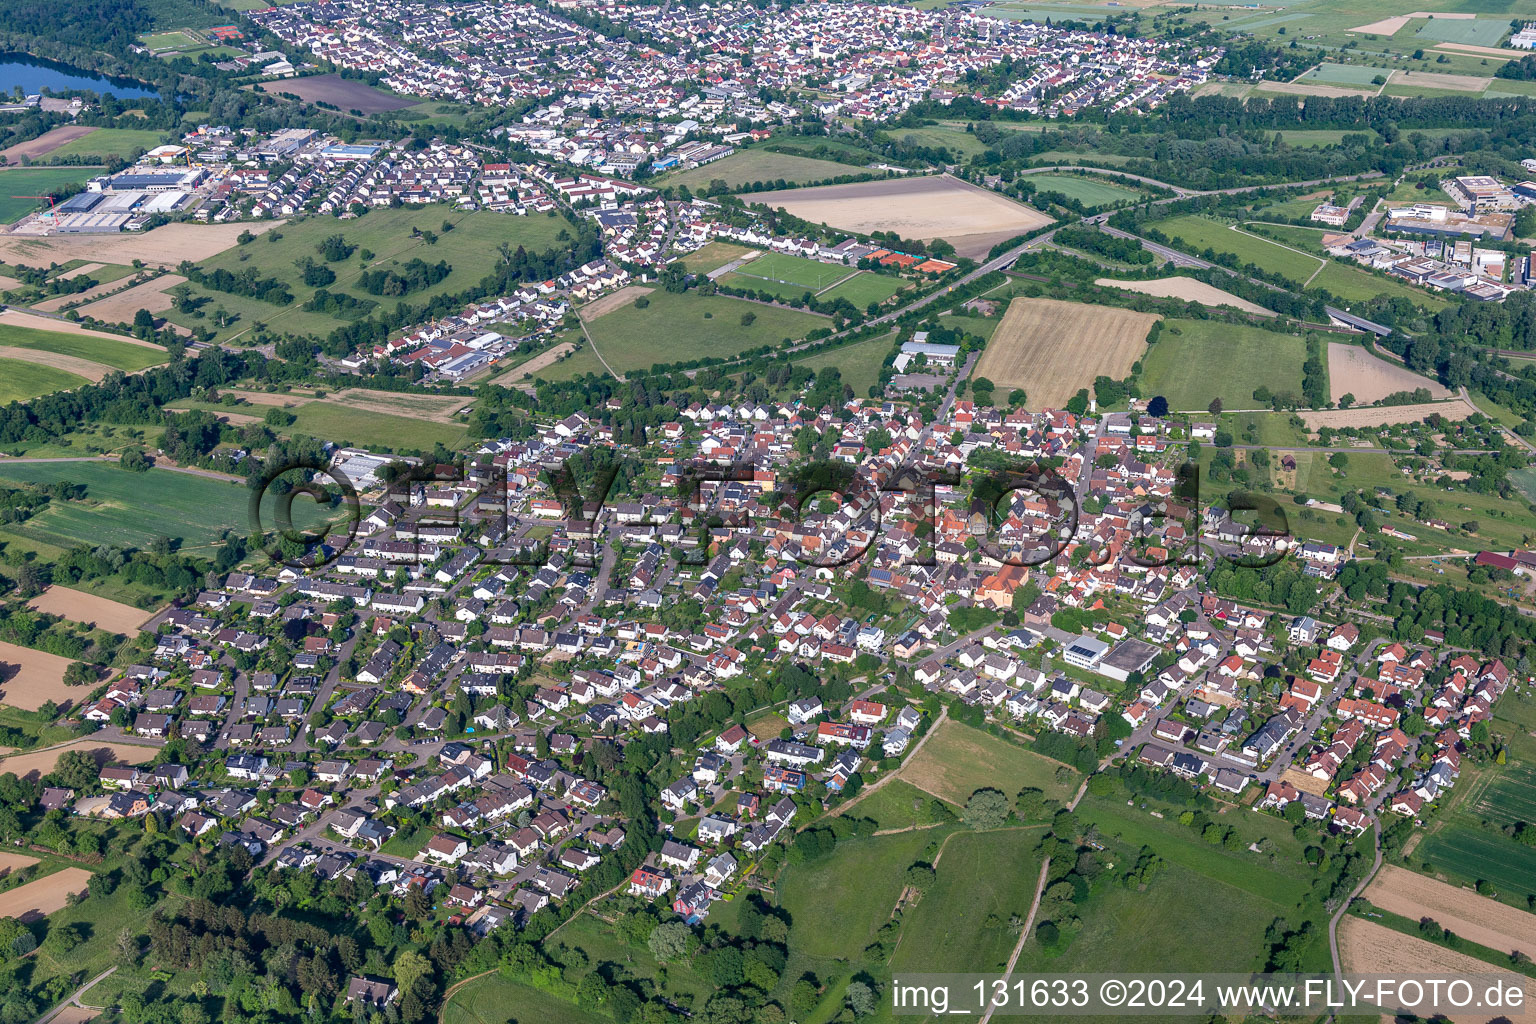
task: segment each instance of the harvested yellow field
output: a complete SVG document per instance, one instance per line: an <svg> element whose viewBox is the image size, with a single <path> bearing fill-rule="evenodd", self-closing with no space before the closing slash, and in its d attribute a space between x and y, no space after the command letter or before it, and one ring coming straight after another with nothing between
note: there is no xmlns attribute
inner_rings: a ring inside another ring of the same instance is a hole
<svg viewBox="0 0 1536 1024"><path fill-rule="evenodd" d="M86 263L81 266L57 275L57 279L62 280L70 280L78 276L86 275L105 266L101 263Z"/></svg>
<svg viewBox="0 0 1536 1024"><path fill-rule="evenodd" d="M1226 306L1258 315L1273 317L1275 312L1199 280L1182 277L1172 277L1163 279L1141 280L1125 280L1102 278L1095 280L1097 285L1117 288L1157 297L1172 298L1195 302L1208 306Z"/></svg>
<svg viewBox="0 0 1536 1024"><path fill-rule="evenodd" d="M67 125L51 129L38 137L24 142L18 143L0 151L0 155L10 164L19 164L23 158L36 159L64 146L97 130L96 128L78 125Z"/></svg>
<svg viewBox="0 0 1536 1024"><path fill-rule="evenodd" d="M1536 946L1536 916L1468 890L1392 865L1384 865L1363 895L1373 904L1392 913L1415 920L1428 916L1464 939L1506 953L1517 951L1529 954Z"/></svg>
<svg viewBox="0 0 1536 1024"><path fill-rule="evenodd" d="M246 230L258 235L280 225L283 221L202 225L181 222L168 224L147 231L114 235L42 235L15 233L0 235L0 262L45 266L53 262L63 263L78 259L94 260L106 263L130 264L136 258L148 264L173 268L183 260L202 261L235 246L239 235Z"/></svg>
<svg viewBox="0 0 1536 1024"><path fill-rule="evenodd" d="M34 774L40 776L50 773L64 753L71 750L80 750L89 753L99 764L116 763L142 764L150 760L159 751L156 747L116 742L101 742L86 738L40 750L13 754L0 759L0 774L13 771L19 778Z"/></svg>
<svg viewBox="0 0 1536 1024"><path fill-rule="evenodd" d="M1388 84L1398 86L1411 86L1471 92L1480 92L1488 88L1492 81L1490 77L1470 76L1444 73L1398 70L1394 71Z"/></svg>
<svg viewBox="0 0 1536 1024"><path fill-rule="evenodd" d="M809 221L857 232L892 231L904 238L926 241L942 238L954 245L959 256L984 256L995 243L1051 223L1051 218L1033 208L948 175L932 175L796 189L744 195L743 202L774 206Z"/></svg>
<svg viewBox="0 0 1536 1024"><path fill-rule="evenodd" d="M632 302L638 297L649 294L654 288L638 285L630 285L598 298L584 306L580 310L581 317L589 322Z"/></svg>
<svg viewBox="0 0 1536 1024"><path fill-rule="evenodd" d="M453 416L473 400L463 396L438 396L385 392L359 388L348 388L327 397L325 401L361 411L379 412L442 423L455 422Z"/></svg>
<svg viewBox="0 0 1536 1024"><path fill-rule="evenodd" d="M1400 364L1375 355L1362 347L1345 343L1329 342L1328 355L1331 399L1336 402L1346 395L1353 395L1353 404L1368 404L1399 392L1411 392L1421 388L1427 389L1432 400L1448 398L1452 393L1438 382L1415 373Z"/></svg>
<svg viewBox="0 0 1536 1024"><path fill-rule="evenodd" d="M52 585L28 604L32 609L79 622L88 623L112 632L130 633L144 623L153 613L130 605L56 585Z"/></svg>
<svg viewBox="0 0 1536 1024"><path fill-rule="evenodd" d="M1000 388L1026 390L1028 409L1061 408L1080 388L1090 387L1097 376L1124 379L1145 349L1147 334L1158 315L1109 307L1038 298L1014 298L985 350L973 376L988 378Z"/></svg>
<svg viewBox="0 0 1536 1024"><path fill-rule="evenodd" d="M78 309L82 316L89 316L106 323L131 323L139 309L146 309L153 313L158 313L170 308L174 301L169 292L187 279L177 274L169 274L134 286L111 296L90 303Z"/></svg>
<svg viewBox="0 0 1536 1024"><path fill-rule="evenodd" d="M1415 936L1400 933L1371 921L1347 915L1338 924L1339 954L1344 973L1418 977L1502 973L1497 966L1452 950L1437 946ZM1503 1015L1514 1024L1529 1024L1536 1021L1536 1010L1529 1009L1536 1000L1536 982L1525 978L1525 1011ZM1498 1017L1492 1012L1452 1014L1449 1018L1455 1024L1483 1024Z"/></svg>
<svg viewBox="0 0 1536 1024"><path fill-rule="evenodd" d="M70 659L0 641L0 703L26 711L36 711L46 703L64 704L84 697L90 692L91 686L72 687L64 684L64 673L71 663Z"/></svg>
<svg viewBox="0 0 1536 1024"><path fill-rule="evenodd" d="M1383 19L1353 28L1347 31L1358 33L1388 36L1394 35L1409 23L1413 16L1400 15Z"/></svg>
<svg viewBox="0 0 1536 1024"><path fill-rule="evenodd" d="M30 866L37 863L37 858L27 855L8 852L0 852L0 875L7 874L11 871Z"/></svg>
<svg viewBox="0 0 1536 1024"><path fill-rule="evenodd" d="M1377 406L1298 413L1309 430L1315 431L1323 427L1336 428L1360 428L1400 423L1418 422L1431 415L1437 414L1449 420L1458 421L1467 419L1476 409L1460 398L1449 401L1393 406Z"/></svg>
<svg viewBox="0 0 1536 1024"><path fill-rule="evenodd" d="M1528 55L1527 51L1506 48L1481 46L1473 44L1467 44L1443 42L1434 46L1437 51L1448 51L1452 53L1466 53L1481 56L1497 57L1507 59L1518 58Z"/></svg>
<svg viewBox="0 0 1536 1024"><path fill-rule="evenodd" d="M93 875L89 870L70 867L53 873L0 894L0 917L11 917L26 921L34 920L66 907L69 895L85 891Z"/></svg>
<svg viewBox="0 0 1536 1024"><path fill-rule="evenodd" d="M575 350L576 345L567 341L538 354L491 381L491 383L502 386L509 386L536 377L538 373L560 361L565 355Z"/></svg>

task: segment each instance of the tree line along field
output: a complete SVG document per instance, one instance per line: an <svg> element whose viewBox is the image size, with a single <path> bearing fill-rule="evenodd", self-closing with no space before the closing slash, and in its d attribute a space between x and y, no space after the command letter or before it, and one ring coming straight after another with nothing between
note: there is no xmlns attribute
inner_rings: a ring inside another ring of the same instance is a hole
<svg viewBox="0 0 1536 1024"><path fill-rule="evenodd" d="M1326 257L1321 248L1321 232L1290 225L1267 225L1262 229L1279 241L1239 229L1233 224L1197 215L1185 215L1154 222L1148 226L1157 228L1173 240L1183 240L1175 246L1198 256L1208 250L1228 254L1264 270L1282 274L1300 288L1325 290L1343 302L1364 301L1381 295L1401 297L1432 311L1444 308L1447 301L1430 292L1389 277L1371 273L1355 265Z"/></svg>
<svg viewBox="0 0 1536 1024"><path fill-rule="evenodd" d="M1233 410L1260 407L1252 398L1253 392L1262 385L1274 392L1288 391L1300 395L1306 349L1305 339L1296 336L1214 321L1169 320L1141 360L1143 370L1138 382L1144 395L1166 397L1171 411L1204 412L1215 398L1221 398L1224 406Z"/></svg>
<svg viewBox="0 0 1536 1024"><path fill-rule="evenodd" d="M707 296L694 292L678 293L651 291L643 308L630 303L587 323L586 329L603 361L616 373L621 374L663 363L673 363L708 357L728 358L750 349L802 338L815 328L829 326L831 321L823 316L719 295Z"/></svg>
<svg viewBox="0 0 1536 1024"><path fill-rule="evenodd" d="M560 232L574 233L574 226L563 218L538 215L521 217L494 211L461 212L442 204L420 207L373 210L358 219L343 222L329 217L308 217L280 225L251 241L226 250L200 264L204 273L222 269L238 275L254 268L261 278L277 279L294 295L294 304L286 307L194 284L190 286L204 316L168 309L166 318L182 326L202 325L222 341L249 330L257 322L267 323L276 331L323 336L347 322L334 315L301 309L318 289L303 284L303 271L295 264L308 258L331 269L337 277L325 290L374 303L395 304L396 299L370 295L358 282L365 270L383 270L418 257L428 263L447 262L453 270L440 282L411 292L403 298L415 304L435 295L464 291L477 283L500 262L499 243L539 253L560 244ZM355 249L347 259L327 264L316 249L325 238L340 233ZM238 318L225 328L217 328L211 314L220 307ZM412 231L435 234L437 241L431 245ZM361 256L366 249L374 258L365 264ZM454 226L445 232L445 221Z"/></svg>
<svg viewBox="0 0 1536 1024"><path fill-rule="evenodd" d="M1029 174L1022 179L1034 185L1038 190L1059 193L1080 202L1089 209L1139 198L1142 192L1095 178L1071 174L1044 174Z"/></svg>

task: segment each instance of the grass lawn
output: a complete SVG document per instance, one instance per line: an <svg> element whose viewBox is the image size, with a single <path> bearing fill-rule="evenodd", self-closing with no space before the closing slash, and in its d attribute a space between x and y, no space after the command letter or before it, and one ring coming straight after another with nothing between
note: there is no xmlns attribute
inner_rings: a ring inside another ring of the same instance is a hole
<svg viewBox="0 0 1536 1024"><path fill-rule="evenodd" d="M1292 420L1292 413L1259 412L1247 413L1223 414L1220 418L1222 424L1231 432L1238 443L1254 443L1274 447L1293 447L1304 446L1307 442L1307 434L1304 427L1298 427ZM1256 430L1257 441L1249 441L1246 435L1250 426Z"/></svg>
<svg viewBox="0 0 1536 1024"><path fill-rule="evenodd" d="M1434 311L1442 310L1447 304L1445 300L1424 289L1414 287L1403 281L1372 274L1360 268L1336 261L1330 261L1310 283L1309 289L1324 289L1345 302L1364 301L1380 296L1401 297L1421 307Z"/></svg>
<svg viewBox="0 0 1536 1024"><path fill-rule="evenodd" d="M0 479L28 483L72 482L86 485L84 501L55 501L25 523L10 525L8 532L62 546L105 543L145 548L157 535L182 539L187 549L214 544L225 530L234 530L243 535L249 532L249 491L242 483L226 482L164 469L153 469L143 474L129 472L110 462L0 464ZM303 500L294 502L295 518L300 519L312 503Z"/></svg>
<svg viewBox="0 0 1536 1024"><path fill-rule="evenodd" d="M1039 788L1049 799L1064 800L1070 796L1080 779L1076 770L1067 766L1064 781L1057 782L1057 771L1065 766L1014 743L951 720L946 720L927 740L922 749L901 768L901 777L916 787L962 807L976 789L999 788L1012 799L1024 788Z"/></svg>
<svg viewBox="0 0 1536 1024"><path fill-rule="evenodd" d="M654 980L661 974L665 979L663 990L668 998L686 1005L692 1001L705 999L713 990L713 984L701 977L685 961L659 966L646 944L630 945L618 936L608 923L588 913L582 913L572 920L558 933L557 942L584 950L592 964L607 962L624 964L632 977ZM712 924L717 923L723 911L739 904L716 902L707 920Z"/></svg>
<svg viewBox="0 0 1536 1024"><path fill-rule="evenodd" d="M908 282L897 277L869 272L861 272L829 289L818 297L827 301L845 298L862 311L871 302L882 302L908 287Z"/></svg>
<svg viewBox="0 0 1536 1024"><path fill-rule="evenodd" d="M729 188L737 188L757 182L800 184L825 180L845 175L871 174L870 169L860 165L791 154L773 152L760 148L750 148L738 151L720 160L698 167L672 172L655 180L660 184L687 187L695 190L707 188L714 181L724 181Z"/></svg>
<svg viewBox="0 0 1536 1024"><path fill-rule="evenodd" d="M68 186L78 184L100 172L101 168L77 166L65 167L31 167L0 170L0 222L10 223L46 205L47 201L27 197L53 194Z"/></svg>
<svg viewBox="0 0 1536 1024"><path fill-rule="evenodd" d="M202 46L199 42L184 32L175 30L168 32L145 34L140 37L140 41L147 47L153 50L170 49L185 49Z"/></svg>
<svg viewBox="0 0 1536 1024"><path fill-rule="evenodd" d="M388 855L407 858L414 857L437 832L432 826L424 824L407 831L399 831L382 845L380 852Z"/></svg>
<svg viewBox="0 0 1536 1024"><path fill-rule="evenodd" d="M1123 794L1099 798L1088 793L1077 807L1081 820L1094 824L1102 834L1122 841L1133 851L1147 844L1168 862L1180 865L1209 878L1287 908L1298 904L1309 892L1313 871L1302 858L1302 844L1294 838L1284 820L1237 808L1212 817L1217 823L1235 828L1246 842L1263 841L1263 854L1246 850L1230 851L1207 844L1198 833L1176 821L1179 809L1168 806L1141 808L1126 805ZM1157 819L1148 812L1154 808L1165 816Z"/></svg>
<svg viewBox="0 0 1536 1024"><path fill-rule="evenodd" d="M1053 191L1079 201L1090 209L1114 203L1137 199L1141 193L1130 188L1089 177L1072 174L1032 174L1023 178L1042 191Z"/></svg>
<svg viewBox="0 0 1536 1024"><path fill-rule="evenodd" d="M802 290L817 291L850 275L850 268L782 253L767 253L743 264L732 275L792 286Z"/></svg>
<svg viewBox="0 0 1536 1024"><path fill-rule="evenodd" d="M0 358L0 404L7 404L13 401L23 401L62 390L75 388L88 383L86 378L73 373L34 363L14 359Z"/></svg>
<svg viewBox="0 0 1536 1024"><path fill-rule="evenodd" d="M608 365L617 373L647 368L658 363L675 363L709 356L728 358L757 347L802 338L814 328L831 324L826 317L725 297L655 291L644 310L628 304L587 325L587 329ZM750 315L750 323L741 322Z"/></svg>
<svg viewBox="0 0 1536 1024"><path fill-rule="evenodd" d="M1029 913L1041 864L1034 845L1045 829L1040 826L979 833L968 831L951 834L940 853L935 885L916 906L905 912L900 941L891 960L892 971L921 971L985 972L1003 970L1019 933L1008 925L1014 916L1021 922Z"/></svg>
<svg viewBox="0 0 1536 1024"><path fill-rule="evenodd" d="M1341 129L1307 129L1283 130L1279 133L1286 145L1297 147L1322 147L1340 143L1346 134L1367 134L1375 137L1374 130L1367 128L1362 128L1357 131ZM1310 206L1316 206L1315 201Z"/></svg>
<svg viewBox="0 0 1536 1024"><path fill-rule="evenodd" d="M893 335L887 334L864 341L814 354L803 359L797 359L796 363L818 371L826 367L838 367L843 382L852 387L856 395L861 397L867 394L869 388L877 384L886 357L892 350Z"/></svg>
<svg viewBox="0 0 1536 1024"><path fill-rule="evenodd" d="M960 127L948 127L939 125L917 128L896 129L891 132L892 136L901 141L910 140L920 146L930 148L944 147L958 154L963 158L978 155L986 151L987 147L979 138Z"/></svg>
<svg viewBox="0 0 1536 1024"><path fill-rule="evenodd" d="M35 349L76 357L128 372L134 372L167 362L169 357L165 350L124 341L117 341L89 336L42 330L0 322L0 347Z"/></svg>
<svg viewBox="0 0 1536 1024"><path fill-rule="evenodd" d="M47 155L44 159L75 157L101 157L116 156L127 159L142 151L146 151L160 145L165 139L165 133L156 130L112 128L99 128L85 136L71 141Z"/></svg>
<svg viewBox="0 0 1536 1024"><path fill-rule="evenodd" d="M1313 253L1321 257L1326 257L1326 253L1321 244L1321 240L1328 231L1297 226L1266 223L1252 230L1254 234L1262 234L1284 244ZM1256 219L1263 221L1264 214L1257 214Z"/></svg>
<svg viewBox="0 0 1536 1024"><path fill-rule="evenodd" d="M450 448L462 442L467 430L461 425L440 423L404 416L367 411L325 401L306 402L292 410L297 420L282 431L287 434L305 434L343 446L360 446L372 449L382 448L397 451L430 449L438 440Z"/></svg>
<svg viewBox="0 0 1536 1024"><path fill-rule="evenodd" d="M789 948L822 957L853 957L873 940L876 930L887 921L903 888L905 870L919 859L928 843L939 838L939 830L925 830L843 841L823 860L786 866L778 885L779 903L793 916Z"/></svg>
<svg viewBox="0 0 1536 1024"><path fill-rule="evenodd" d="M1245 264L1251 263L1267 271L1279 273L1299 284L1305 282L1322 264L1322 260L1288 249L1277 243L1233 230L1228 224L1196 215L1184 215L1155 222L1151 224L1174 241L1174 246L1198 254L1208 249L1232 254Z"/></svg>
<svg viewBox="0 0 1536 1024"><path fill-rule="evenodd" d="M719 241L712 241L694 252L682 258L685 270L691 273L705 274L748 254L762 251L748 247Z"/></svg>
<svg viewBox="0 0 1536 1024"><path fill-rule="evenodd" d="M896 777L855 804L852 813L857 816L870 818L877 822L881 829L896 829L933 823L929 810L935 797Z"/></svg>
<svg viewBox="0 0 1536 1024"><path fill-rule="evenodd" d="M943 321L944 325L958 330L962 330L988 340L1001 322L1001 318L990 318L967 314L948 314Z"/></svg>
<svg viewBox="0 0 1536 1024"><path fill-rule="evenodd" d="M441 1016L442 1024L506 1024L514 1020L522 1024L609 1024L612 1019L609 1015L590 1010L528 985L513 981L495 973L471 982L454 994L444 1007Z"/></svg>
<svg viewBox="0 0 1536 1024"><path fill-rule="evenodd" d="M1257 968L1265 928L1287 909L1179 865L1168 865L1156 876L1144 892L1103 883L1078 910L1084 923L1066 950L1053 957L1034 939L1026 943L1017 966L1018 971L1055 973L1133 971L1156 972L1206 970L1240 971ZM1133 862L1139 848L1116 845L1113 857L1118 869Z"/></svg>
<svg viewBox="0 0 1536 1024"><path fill-rule="evenodd" d="M1251 394L1262 384L1274 391L1300 392L1306 351L1304 338L1259 329L1210 321L1168 320L1159 338L1142 359L1141 391L1146 395L1163 395L1174 411L1204 411L1217 396L1230 408L1255 408Z"/></svg>

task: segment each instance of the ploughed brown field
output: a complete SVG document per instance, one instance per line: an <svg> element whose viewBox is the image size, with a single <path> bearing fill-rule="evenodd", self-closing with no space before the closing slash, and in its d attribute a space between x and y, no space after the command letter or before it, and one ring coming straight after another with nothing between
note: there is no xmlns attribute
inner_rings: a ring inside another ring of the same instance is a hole
<svg viewBox="0 0 1536 1024"><path fill-rule="evenodd" d="M1001 195L946 175L919 176L750 194L742 197L749 204L760 203L785 210L808 221L856 232L892 231L903 238L927 241L942 238L953 244L960 256L984 257L994 244L1051 223L1051 219L1039 211Z"/></svg>
<svg viewBox="0 0 1536 1024"><path fill-rule="evenodd" d="M1080 388L1090 388L1098 375L1123 380L1146 348L1146 337L1158 315L1116 308L1040 298L1014 298L986 348L972 376L989 378L997 387L1001 398L1008 389L1025 388L1028 409L1061 408Z"/></svg>

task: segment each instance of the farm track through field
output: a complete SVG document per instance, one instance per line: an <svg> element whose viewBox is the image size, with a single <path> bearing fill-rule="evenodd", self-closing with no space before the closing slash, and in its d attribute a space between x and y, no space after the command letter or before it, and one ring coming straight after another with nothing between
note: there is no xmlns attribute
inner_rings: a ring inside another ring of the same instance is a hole
<svg viewBox="0 0 1536 1024"><path fill-rule="evenodd" d="M1052 858L1047 857L1042 860L1041 870L1035 888L1035 895L1017 941L1008 959L1006 968L1000 973L1003 980L1010 978L1032 930L1045 889ZM1069 811L1074 811L1087 789L1092 773L1085 777L1074 795L1065 807ZM980 1019L980 1024L988 1024L996 1008L996 1004L990 1004Z"/></svg>

